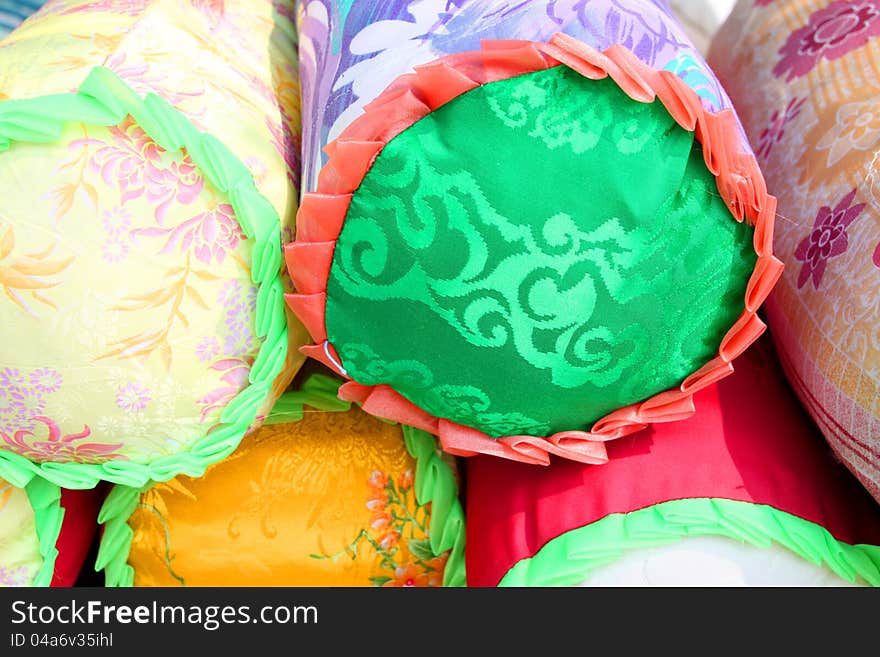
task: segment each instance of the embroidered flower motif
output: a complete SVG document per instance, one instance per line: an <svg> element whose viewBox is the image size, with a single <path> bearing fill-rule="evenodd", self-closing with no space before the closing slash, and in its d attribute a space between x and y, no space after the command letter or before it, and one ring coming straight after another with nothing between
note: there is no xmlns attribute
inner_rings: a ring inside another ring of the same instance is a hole
<svg viewBox="0 0 880 657"><path fill-rule="evenodd" d="M138 413L145 409L151 398L149 390L136 383L131 382L120 385L116 398L116 404L120 409L129 413Z"/></svg>
<svg viewBox="0 0 880 657"><path fill-rule="evenodd" d="M214 411L222 408L228 403L242 390L249 384L250 362L239 358L224 358L211 365L210 369L221 372L221 385L197 400L197 404L202 407L200 421L205 422L209 414Z"/></svg>
<svg viewBox="0 0 880 657"><path fill-rule="evenodd" d="M198 198L204 188L204 180L189 155L185 153L181 161L172 161L167 168L158 173L155 178L151 179L147 191L147 198L152 202L157 203L155 214L157 221L162 224L168 208L175 202L184 205L190 204Z"/></svg>
<svg viewBox="0 0 880 657"><path fill-rule="evenodd" d="M202 191L204 182L188 153L184 153L183 158L166 163L162 156L167 153L128 116L121 124L110 128L111 143L104 144L95 152L90 161L90 167L97 172L108 186L114 186L120 188L122 205L131 200L145 195L152 203L156 204L155 217L161 226L168 209L173 202L184 204L192 203ZM92 140L88 140L77 143L96 143Z"/></svg>
<svg viewBox="0 0 880 657"><path fill-rule="evenodd" d="M371 489L377 490L384 490L388 483L388 476L381 472L377 470L372 472L369 481L369 485Z"/></svg>
<svg viewBox="0 0 880 657"><path fill-rule="evenodd" d="M62 375L55 369L46 367L39 368L31 372L29 379L31 385L37 390L43 393L52 393L57 391L60 387L63 381Z"/></svg>
<svg viewBox="0 0 880 657"><path fill-rule="evenodd" d="M785 75L787 82L806 74L822 59L834 60L867 43L868 39L880 33L880 0L864 0L857 2L850 0L838 0L812 14L807 25L791 33L779 53L782 57L773 69L773 73L778 77Z"/></svg>
<svg viewBox="0 0 880 657"><path fill-rule="evenodd" d="M871 150L880 140L880 110L873 101L845 104L838 108L834 125L819 141L816 145L816 150L830 150L827 159L827 166L833 166L853 150Z"/></svg>
<svg viewBox="0 0 880 657"><path fill-rule="evenodd" d="M766 159L769 155L773 147L782 140L785 131L785 127L795 118L799 115L802 108L806 101L806 98L801 99L793 98L781 112L777 110L772 113L769 124L762 132L759 137L756 151L756 155L760 158Z"/></svg>
<svg viewBox="0 0 880 657"><path fill-rule="evenodd" d="M51 461L56 462L96 463L105 461L111 458L124 459L123 455L112 453L120 448L123 444L75 443L90 436L92 430L86 425L81 433L63 436L59 427L53 420L44 416L37 416L33 420L46 426L50 432L44 440L28 440L34 438L34 432L25 430L16 431L12 436L0 430L0 436L10 450L35 462Z"/></svg>
<svg viewBox="0 0 880 657"><path fill-rule="evenodd" d="M218 355L220 347L218 339L215 336L203 338L196 348L196 354L200 362L206 362L213 359Z"/></svg>
<svg viewBox="0 0 880 657"><path fill-rule="evenodd" d="M855 188L832 209L826 206L821 207L816 217L812 232L799 243L794 254L795 258L803 263L798 278L798 288L800 288L812 277L814 288L818 290L827 265L828 260L845 252L848 247L848 239L847 228L858 216L865 207L864 203L851 206L856 194Z"/></svg>
<svg viewBox="0 0 880 657"><path fill-rule="evenodd" d="M370 526L374 531L381 532L387 529L391 525L392 519L390 514L383 510L382 512L374 513L371 519Z"/></svg>
<svg viewBox="0 0 880 657"><path fill-rule="evenodd" d="M162 150L134 121L131 117L127 117L121 124L110 128L112 143L105 144L95 152L91 160L91 167L96 170L108 186L116 186L121 190L121 203L141 196L145 191L148 180L160 177L161 155Z"/></svg>
<svg viewBox="0 0 880 657"><path fill-rule="evenodd" d="M428 585L427 575L424 571L413 564L409 563L394 569L394 577L383 585L385 587L423 587Z"/></svg>
<svg viewBox="0 0 880 657"><path fill-rule="evenodd" d="M189 251L200 261L207 265L215 261L219 264L223 263L228 253L233 251L244 237L231 205L223 203L218 205L212 210L198 214L172 228L151 227L134 231L137 236L168 236L160 253L170 253L175 247L182 253Z"/></svg>
<svg viewBox="0 0 880 657"><path fill-rule="evenodd" d="M365 505L371 514L368 526L360 531L351 543L336 555L311 555L315 559L335 559L348 552L354 559L359 557L359 544L363 541L370 545L378 558L381 571L390 572L394 576L378 575L369 578L375 586L441 586L443 574L449 554L435 555L429 541L430 504L419 504L411 492L414 482L413 469L406 469L394 477L379 470L372 471L367 482L369 495Z"/></svg>
<svg viewBox="0 0 880 657"><path fill-rule="evenodd" d="M8 387L25 385L25 378L17 368L6 367L0 370L0 387L6 388Z"/></svg>
<svg viewBox="0 0 880 657"><path fill-rule="evenodd" d="M28 387L13 386L0 389L0 430L10 431L29 430L33 428L35 418L45 412L45 400L40 392Z"/></svg>
<svg viewBox="0 0 880 657"><path fill-rule="evenodd" d="M33 369L29 372L7 367L0 371L0 432L12 433L23 430L30 431L34 429L36 417L43 415L46 409L46 396L58 391L63 383L62 375L54 369L46 367Z"/></svg>
<svg viewBox="0 0 880 657"><path fill-rule="evenodd" d="M382 550L390 550L397 546L400 538L400 532L391 528L383 535L379 538L379 544Z"/></svg>
<svg viewBox="0 0 880 657"><path fill-rule="evenodd" d="M412 469L407 469L398 476L397 482L398 490L405 491L411 488L414 480L413 475Z"/></svg>

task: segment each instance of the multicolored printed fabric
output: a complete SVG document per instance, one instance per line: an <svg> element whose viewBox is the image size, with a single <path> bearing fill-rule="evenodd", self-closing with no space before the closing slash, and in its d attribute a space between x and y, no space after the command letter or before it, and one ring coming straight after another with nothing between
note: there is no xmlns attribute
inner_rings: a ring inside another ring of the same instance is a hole
<svg viewBox="0 0 880 657"><path fill-rule="evenodd" d="M774 250L787 263L786 272L767 303L769 323L791 382L832 447L871 492L880 501L880 267L880 201L875 187L880 146L880 4L877 0L785 0L765 1L741 0L711 47L710 60L732 95L767 176L768 188L779 197Z"/></svg>
<svg viewBox="0 0 880 657"><path fill-rule="evenodd" d="M728 97L668 8L666 0L525 0L390 0L383 2L360 2L349 0L300 0L297 15L300 37L300 59L303 101L303 191L314 191L318 173L326 158L321 149L340 134L396 77L414 67L446 55L479 49L481 40L514 39L545 41L558 32L569 34L601 51L614 44L622 44L653 68L672 70L698 92L706 107L713 111L731 107Z"/></svg>
<svg viewBox="0 0 880 657"><path fill-rule="evenodd" d="M144 124L130 117L113 126L72 120L49 139L38 130L48 120L42 109L32 143L20 128L16 140L0 139L0 280L0 449L36 462L101 464L111 460L142 464L184 452L219 425L224 410L280 356L284 364L255 399L257 423L289 383L303 359L297 350L306 336L292 313L285 324L280 276L258 270L264 255L253 246L254 215L273 214L275 226L258 226L256 240L266 239L280 271L280 242L290 240L298 195L299 151L299 105L292 3L235 0L58 2L54 0L0 44L0 102L0 112L23 112L46 95L76 92L85 81L120 80L132 90L114 92L136 104L152 93ZM216 138L206 147L184 152L167 149L168 136L184 133L152 121L161 111ZM267 323L257 327L258 307L271 308L272 325L291 347L259 358ZM246 188L262 200L237 216L238 190ZM257 284L258 275L280 286L270 295ZM80 107L82 96L48 108ZM228 174L237 177L222 189L217 182ZM96 68L111 75L86 77Z"/></svg>

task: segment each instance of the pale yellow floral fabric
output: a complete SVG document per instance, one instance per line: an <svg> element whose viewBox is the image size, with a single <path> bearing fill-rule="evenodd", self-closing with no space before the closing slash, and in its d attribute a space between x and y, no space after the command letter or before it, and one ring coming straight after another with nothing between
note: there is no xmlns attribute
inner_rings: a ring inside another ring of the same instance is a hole
<svg viewBox="0 0 880 657"><path fill-rule="evenodd" d="M791 383L832 447L876 498L880 500L880 234L880 197L877 185L877 163L880 152L880 0L741 0L717 35L710 50L710 62L733 99L766 176L769 191L779 199L773 251L786 262L786 270L766 305L771 329Z"/></svg>
<svg viewBox="0 0 880 657"><path fill-rule="evenodd" d="M36 528L35 514L25 490L17 487L0 478L0 586L30 586L42 565L42 558Z"/></svg>
<svg viewBox="0 0 880 657"><path fill-rule="evenodd" d="M224 406L248 384L249 372L261 345L254 328L256 293L250 271L252 242L243 235L228 198L212 187L186 153L165 152L130 117L115 127L68 124L60 140L50 144L15 143L0 155L0 389L0 446L36 461L101 463L114 458L144 463L164 455L182 452L216 426ZM272 202L281 219L281 241L291 240L298 195L299 101L291 2L231 0L106 0L99 2L53 1L0 44L0 99L20 99L75 91L94 65L109 68L139 94L156 93L172 104L200 129L216 136L252 171L258 189ZM258 421L293 378L303 359L297 348L306 341L303 328L289 313L290 345L287 364L258 413Z"/></svg>

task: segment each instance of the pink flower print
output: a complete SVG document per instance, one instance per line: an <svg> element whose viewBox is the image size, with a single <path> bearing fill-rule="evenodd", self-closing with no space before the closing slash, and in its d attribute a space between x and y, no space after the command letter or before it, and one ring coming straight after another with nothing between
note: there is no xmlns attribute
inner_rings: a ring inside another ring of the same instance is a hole
<svg viewBox="0 0 880 657"><path fill-rule="evenodd" d="M151 398L148 389L135 383L130 382L120 386L117 393L116 399L116 403L119 408L129 413L138 413L145 409Z"/></svg>
<svg viewBox="0 0 880 657"><path fill-rule="evenodd" d="M163 150L137 125L131 117L127 117L120 125L110 128L112 143L106 144L95 152L91 160L91 167L98 172L108 186L115 186L120 189L122 203L141 196L145 191L148 179L154 179L161 176L161 154Z"/></svg>
<svg viewBox="0 0 880 657"><path fill-rule="evenodd" d="M874 265L880 268L880 243L878 243L874 251L873 256L873 261Z"/></svg>
<svg viewBox="0 0 880 657"><path fill-rule="evenodd" d="M128 243L124 242L120 236L112 236L101 243L101 248L102 258L107 262L111 264L121 262L128 255L130 248Z"/></svg>
<svg viewBox="0 0 880 657"><path fill-rule="evenodd" d="M60 428L53 420L44 416L38 416L33 419L49 428L48 435L44 440L32 440L35 436L31 430L18 430L11 436L0 429L0 436L10 450L35 462L51 461L56 462L97 463L114 458L124 460L124 456L112 453L122 447L122 443L112 444L88 443L76 444L76 441L82 440L90 436L92 430L86 425L81 433L62 436Z"/></svg>
<svg viewBox="0 0 880 657"><path fill-rule="evenodd" d="M812 277L814 288L818 290L827 265L828 260L845 252L848 247L848 239L847 228L858 216L865 207L864 203L851 206L856 194L855 188L832 209L826 206L821 207L815 220L812 232L799 243L794 254L795 258L803 263L798 278L798 288L800 288Z"/></svg>
<svg viewBox="0 0 880 657"><path fill-rule="evenodd" d="M197 259L206 264L211 264L213 259L219 264L224 261L227 253L235 249L244 237L231 205L223 203L216 206L213 210L199 214L185 221L172 230L161 253L167 253L177 245L182 253L190 249Z"/></svg>
<svg viewBox="0 0 880 657"><path fill-rule="evenodd" d="M784 135L785 128L792 120L798 116L807 98L799 99L793 98L781 113L777 110L773 112L768 127L763 130L758 140L758 146L756 150L756 155L760 158L764 158L768 157L774 145L780 142Z"/></svg>
<svg viewBox="0 0 880 657"><path fill-rule="evenodd" d="M184 91L177 88L169 89L163 84L167 78L160 72L151 72L148 62L142 62L126 63L126 52L119 51L111 54L103 64L122 78L140 97L154 92L177 108L186 101L203 95L203 90L195 91ZM204 115L204 110L199 110L196 115ZM195 117L191 114L191 118Z"/></svg>
<svg viewBox="0 0 880 657"><path fill-rule="evenodd" d="M220 346L218 339L215 337L204 337L196 348L196 354L200 362L206 362L215 358L219 354Z"/></svg>
<svg viewBox="0 0 880 657"><path fill-rule="evenodd" d="M808 73L823 57L830 61L838 58L866 44L869 38L880 34L880 0L838 0L814 12L807 25L791 33L783 46L779 51L781 58L772 71L778 77L785 75L788 82Z"/></svg>
<svg viewBox="0 0 880 657"><path fill-rule="evenodd" d="M29 378L31 385L38 391L44 394L54 393L59 389L63 381L62 375L55 369L44 367L32 371Z"/></svg>
<svg viewBox="0 0 880 657"><path fill-rule="evenodd" d="M204 185L204 180L187 152L181 161L172 161L167 169L159 170L151 170L147 186L147 196L150 201L156 203L155 217L161 226L164 222L165 216L172 203L176 202L182 205L188 205L195 201L202 192Z"/></svg>
<svg viewBox="0 0 880 657"><path fill-rule="evenodd" d="M247 386L249 381L250 363L242 358L230 358L220 360L212 365L210 369L223 373L221 377L222 384L196 401L202 408L200 418L201 423L205 421L209 413L223 407L229 402L243 389Z"/></svg>
<svg viewBox="0 0 880 657"><path fill-rule="evenodd" d="M106 234L112 237L116 237L126 234L131 228L131 214L121 206L117 206L110 210L103 212L102 225Z"/></svg>

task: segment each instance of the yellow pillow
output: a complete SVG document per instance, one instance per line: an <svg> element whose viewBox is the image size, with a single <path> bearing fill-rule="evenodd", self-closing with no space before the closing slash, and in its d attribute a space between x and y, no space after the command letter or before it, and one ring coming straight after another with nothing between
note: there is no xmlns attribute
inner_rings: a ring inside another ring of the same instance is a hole
<svg viewBox="0 0 880 657"><path fill-rule="evenodd" d="M64 513L60 504L61 492L59 488L42 480L34 480L25 488L20 488L0 478L0 587L48 586L52 580L55 561L58 553L56 542L61 530Z"/></svg>
<svg viewBox="0 0 880 657"><path fill-rule="evenodd" d="M106 501L99 520L105 524L97 566L105 569L108 586L421 586L464 585L464 516L458 497L454 462L438 450L435 438L424 432L379 420L335 398L339 382L316 374L299 391L287 394L278 405L287 407L285 421L300 416L300 421L268 424L247 437L233 456L210 467L202 478L182 477L141 490L117 485Z"/></svg>
<svg viewBox="0 0 880 657"><path fill-rule="evenodd" d="M186 473L197 477L208 464L229 455L249 428L257 426L303 362L297 349L306 339L301 325L284 310L280 243L289 239L298 197L298 104L294 33L289 10L280 15L269 0L212 3L157 0L144 7L104 8L105 3L49 2L41 15L13 33L0 51L0 99L0 144L0 342L0 475L11 475L19 483L36 474L68 488L86 488L104 480L136 486Z"/></svg>

